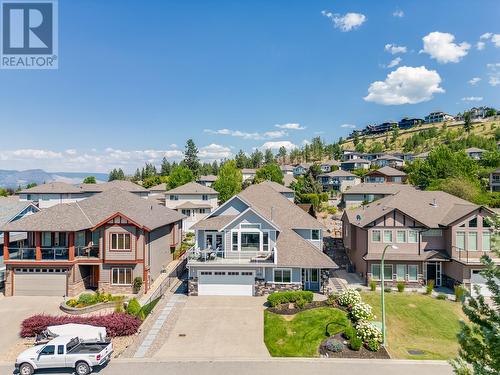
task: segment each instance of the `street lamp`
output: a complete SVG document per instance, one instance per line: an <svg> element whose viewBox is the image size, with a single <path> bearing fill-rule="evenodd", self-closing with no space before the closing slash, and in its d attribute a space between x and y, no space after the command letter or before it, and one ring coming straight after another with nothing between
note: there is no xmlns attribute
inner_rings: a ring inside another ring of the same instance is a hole
<svg viewBox="0 0 500 375"><path fill-rule="evenodd" d="M388 248L393 248L391 249L397 250L398 248L397 246L388 244L390 245L385 246L385 247L382 254L381 263L381 268L380 272L381 276L381 300L382 322L382 336L383 340L382 344L385 348L386 344L386 340L385 321L385 301L384 297L385 291L384 292L385 287L384 282L384 260L385 254Z"/></svg>

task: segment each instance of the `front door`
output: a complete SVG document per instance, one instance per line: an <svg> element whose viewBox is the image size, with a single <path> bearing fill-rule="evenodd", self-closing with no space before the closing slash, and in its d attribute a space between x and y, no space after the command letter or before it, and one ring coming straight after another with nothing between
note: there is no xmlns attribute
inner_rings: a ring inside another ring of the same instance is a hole
<svg viewBox="0 0 500 375"><path fill-rule="evenodd" d="M92 270L91 287L94 288L98 288L99 278L99 265L94 265L96 266L92 266Z"/></svg>
<svg viewBox="0 0 500 375"><path fill-rule="evenodd" d="M302 276L303 286L304 290L319 291L320 287L319 278L319 270L317 269L302 269Z"/></svg>
<svg viewBox="0 0 500 375"><path fill-rule="evenodd" d="M435 286L441 286L441 263L439 262L428 262L426 266L426 279L427 281L432 280L436 281L435 282Z"/></svg>

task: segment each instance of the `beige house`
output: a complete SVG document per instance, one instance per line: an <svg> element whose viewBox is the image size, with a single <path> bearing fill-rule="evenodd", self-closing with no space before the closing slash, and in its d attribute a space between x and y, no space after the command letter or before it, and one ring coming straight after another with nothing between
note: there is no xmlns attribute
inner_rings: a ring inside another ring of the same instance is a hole
<svg viewBox="0 0 500 375"><path fill-rule="evenodd" d="M484 281L479 273L483 266L479 258L484 254L490 254L491 240L492 233L485 218L490 216L494 213L488 208L476 205L441 191L404 190L354 210L346 210L342 216L344 245L356 272L365 278L367 282L380 279L380 263L382 252L386 246L395 245L397 249L388 248L385 258L386 262L384 276L390 285L401 281L411 284L423 284L433 279L436 285L452 287L456 283L462 283L468 286L476 284L486 291ZM494 261L500 264L500 258Z"/></svg>
<svg viewBox="0 0 500 375"><path fill-rule="evenodd" d="M392 184L390 183L399 184L406 182L407 175L406 173L397 169L393 168L389 166L382 167L382 168L368 172L364 177L364 182L369 183L383 183Z"/></svg>
<svg viewBox="0 0 500 375"><path fill-rule="evenodd" d="M182 237L182 214L131 193L118 189L111 189L81 201L55 205L0 227L4 234L4 262L6 266L5 294L9 296L16 295L35 295L74 296L87 289L97 289L105 292L122 293L132 293L134 278L141 278L143 282L142 290L146 292L165 266L172 260L174 251L179 248ZM26 239L14 247L10 245L9 236L14 233L26 232Z"/></svg>
<svg viewBox="0 0 500 375"><path fill-rule="evenodd" d="M242 182L253 179L255 177L257 169L251 168L244 168L241 170L242 174Z"/></svg>
<svg viewBox="0 0 500 375"><path fill-rule="evenodd" d="M357 207L397 193L402 190L408 190L413 191L417 189L412 185L398 184L374 183L366 182L351 187L342 193L341 205L347 209Z"/></svg>
<svg viewBox="0 0 500 375"><path fill-rule="evenodd" d="M335 171L318 175L317 180L322 186L324 191L337 191L344 192L353 186L357 185L361 183L361 178L354 174L347 171L339 170Z"/></svg>

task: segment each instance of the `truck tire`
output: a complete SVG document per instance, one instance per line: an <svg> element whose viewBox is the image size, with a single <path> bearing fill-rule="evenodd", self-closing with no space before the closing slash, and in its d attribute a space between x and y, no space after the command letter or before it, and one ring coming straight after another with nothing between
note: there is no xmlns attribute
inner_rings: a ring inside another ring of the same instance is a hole
<svg viewBox="0 0 500 375"><path fill-rule="evenodd" d="M85 362L83 361L79 361L81 362L77 362L75 366L75 371L76 375L87 375L91 373L91 369L89 365Z"/></svg>
<svg viewBox="0 0 500 375"><path fill-rule="evenodd" d="M19 368L19 374L22 375L31 375L34 373L34 369L32 365L28 363L22 363Z"/></svg>

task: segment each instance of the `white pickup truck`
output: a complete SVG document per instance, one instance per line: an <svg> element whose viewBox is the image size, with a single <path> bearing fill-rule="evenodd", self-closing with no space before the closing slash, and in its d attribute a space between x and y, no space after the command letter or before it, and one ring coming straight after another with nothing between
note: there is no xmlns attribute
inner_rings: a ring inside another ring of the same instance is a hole
<svg viewBox="0 0 500 375"><path fill-rule="evenodd" d="M77 375L87 375L91 373L93 367L105 364L111 357L113 350L112 343L107 341L99 342L94 341L90 342L83 341L77 337L67 336L58 336L45 344L35 346L22 352L17 358L15 366L21 375L32 375L37 369L74 368Z"/></svg>

